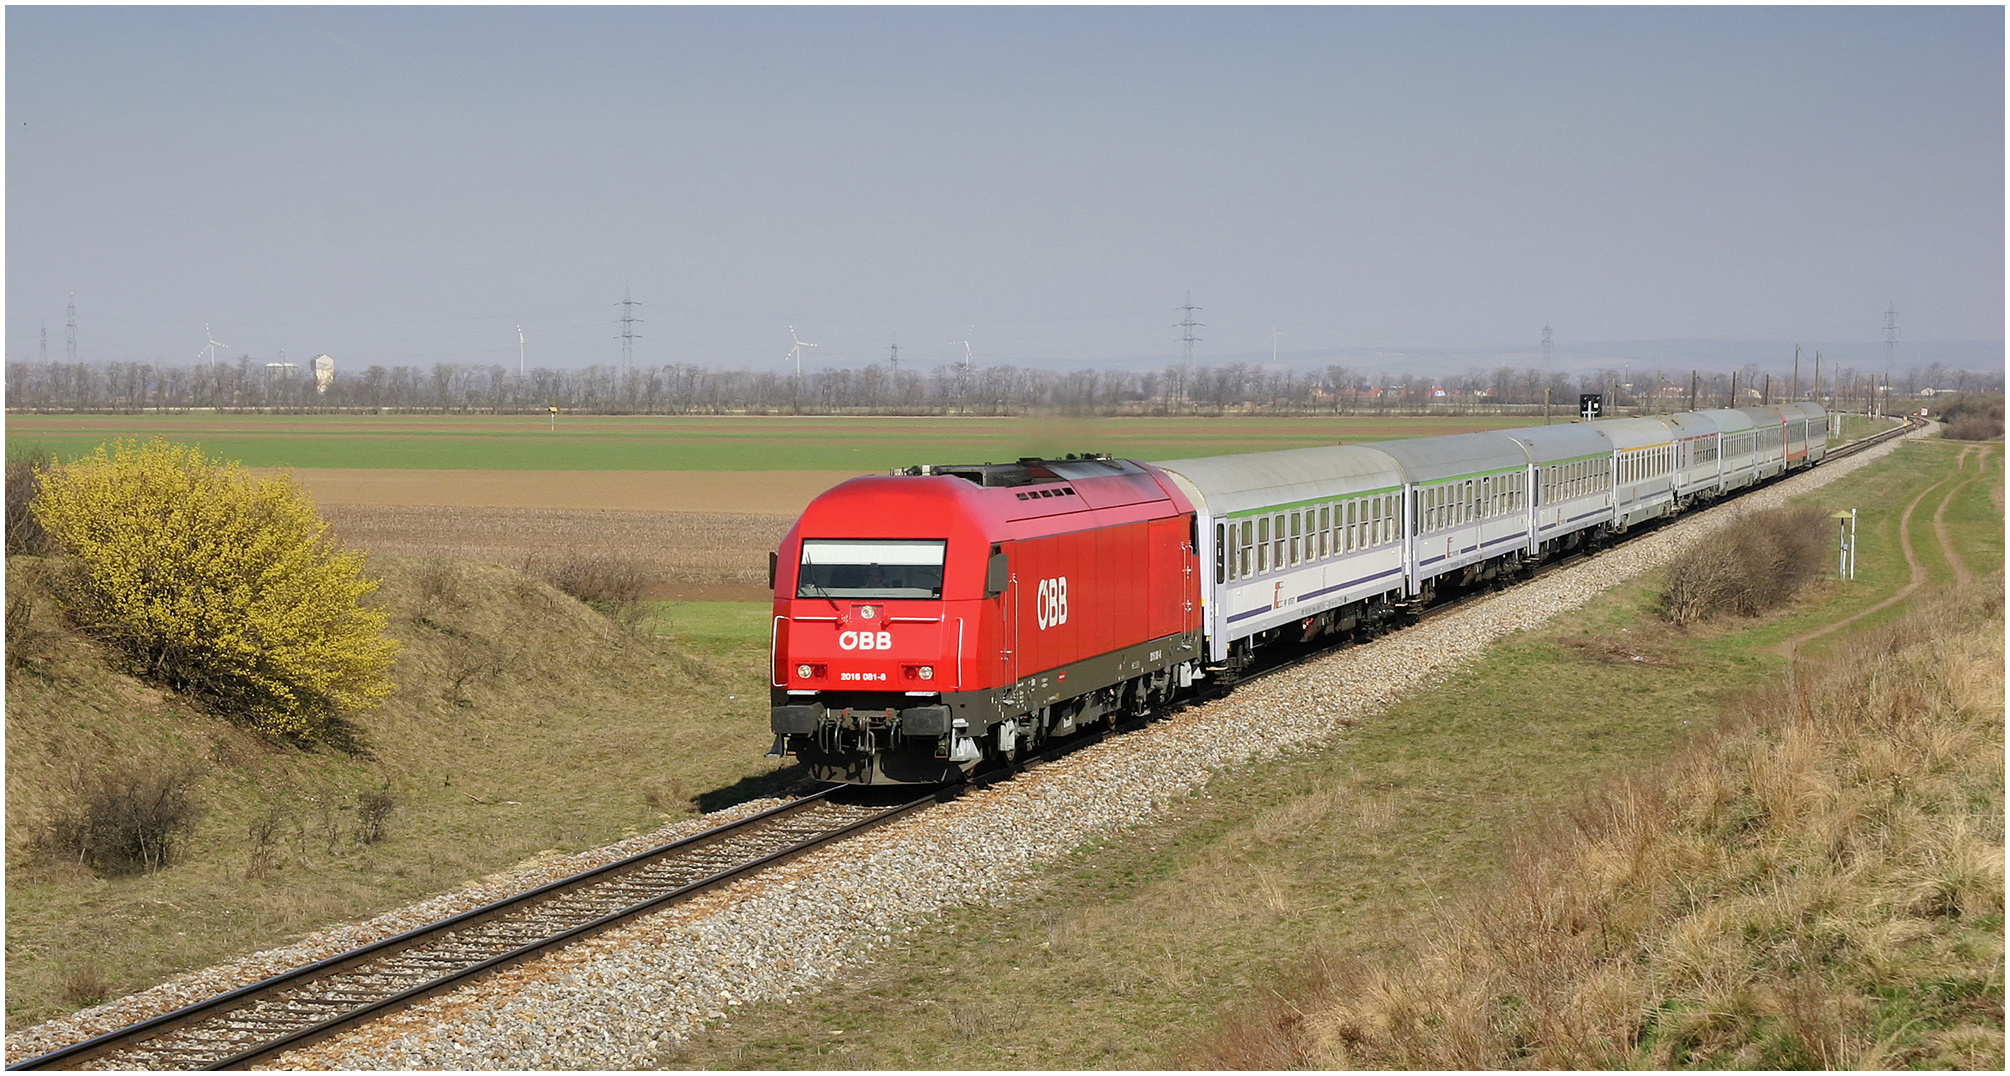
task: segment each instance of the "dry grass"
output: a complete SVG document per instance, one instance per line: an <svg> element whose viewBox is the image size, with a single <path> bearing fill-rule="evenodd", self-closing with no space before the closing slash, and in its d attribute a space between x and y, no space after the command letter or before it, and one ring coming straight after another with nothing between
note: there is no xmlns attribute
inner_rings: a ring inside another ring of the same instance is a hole
<svg viewBox="0 0 2010 1076"><path fill-rule="evenodd" d="M1682 626L1725 615L1754 616L1781 606L1821 576L1830 560L1833 543L1832 525L1820 509L1807 505L1750 513L1670 563L1663 603L1664 616L1673 623Z"/></svg>
<svg viewBox="0 0 2010 1076"><path fill-rule="evenodd" d="M2000 1068L2003 1060L2003 640L1999 584L1989 596L1941 599L1748 701L1652 779L1614 781L1516 851L1489 898L1449 910L1406 958L1374 964L1310 957L1304 982L1209 1045L1197 1058L1204 1067L1529 1068L1775 1068L1910 1067Z"/></svg>

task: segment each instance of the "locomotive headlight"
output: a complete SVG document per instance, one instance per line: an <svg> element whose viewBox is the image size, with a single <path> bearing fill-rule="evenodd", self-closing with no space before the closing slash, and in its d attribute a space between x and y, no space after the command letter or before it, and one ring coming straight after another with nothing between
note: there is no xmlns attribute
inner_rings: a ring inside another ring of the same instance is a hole
<svg viewBox="0 0 2010 1076"><path fill-rule="evenodd" d="M795 670L799 679L807 679L811 677L813 672L812 667L808 664L799 664Z"/></svg>
<svg viewBox="0 0 2010 1076"><path fill-rule="evenodd" d="M919 668L918 673L921 680L931 680L933 676L933 670L932 666L924 665Z"/></svg>

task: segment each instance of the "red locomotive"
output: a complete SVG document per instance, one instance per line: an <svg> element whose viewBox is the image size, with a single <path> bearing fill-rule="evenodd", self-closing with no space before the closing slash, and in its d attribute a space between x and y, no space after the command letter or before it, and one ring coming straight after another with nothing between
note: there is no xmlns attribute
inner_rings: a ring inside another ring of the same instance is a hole
<svg viewBox="0 0 2010 1076"><path fill-rule="evenodd" d="M776 554L771 680L776 753L793 752L817 779L855 783L933 783L957 780L984 759L1007 759L1047 739L1121 714L1144 714L1195 679L1202 653L1201 584L1192 506L1167 475L1148 465L1098 456L1022 460L1012 464L914 467L887 477L853 478L813 500Z"/></svg>

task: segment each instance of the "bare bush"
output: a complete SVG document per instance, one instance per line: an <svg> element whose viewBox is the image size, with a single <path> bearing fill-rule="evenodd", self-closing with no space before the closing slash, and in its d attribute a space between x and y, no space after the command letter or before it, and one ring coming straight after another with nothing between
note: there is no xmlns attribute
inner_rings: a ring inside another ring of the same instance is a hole
<svg viewBox="0 0 2010 1076"><path fill-rule="evenodd" d="M1662 601L1663 616L1680 626L1723 615L1754 616L1785 603L1822 575L1828 563L1831 524L1817 507L1799 506L1752 513L1733 523L1671 562Z"/></svg>
<svg viewBox="0 0 2010 1076"><path fill-rule="evenodd" d="M31 512L30 507L40 490L42 475L53 462L47 450L35 448L19 458L7 461L5 472L5 551L7 555L49 556L58 552L58 545Z"/></svg>
<svg viewBox="0 0 2010 1076"><path fill-rule="evenodd" d="M286 826L286 815L279 808L271 808L247 824L247 861L246 874L248 878L262 878L279 865L279 840Z"/></svg>
<svg viewBox="0 0 2010 1076"><path fill-rule="evenodd" d="M28 664L32 645L40 635L35 620L36 598L33 588L18 585L7 589L5 610L5 628L6 666L10 669L23 668Z"/></svg>
<svg viewBox="0 0 2010 1076"><path fill-rule="evenodd" d="M396 802L388 786L381 789L362 793L358 798L357 809L356 840L359 845L372 845L382 842L388 834L388 820L396 808Z"/></svg>
<svg viewBox="0 0 2010 1076"><path fill-rule="evenodd" d="M1935 408L1945 424L1944 437L1953 440L1988 440L2004 436L2004 398L2000 396L1988 396L1970 393L1959 395Z"/></svg>
<svg viewBox="0 0 2010 1076"><path fill-rule="evenodd" d="M632 628L641 618L640 600L653 581L647 563L635 556L618 551L562 549L537 551L526 557L522 570L527 574L543 579L559 590L589 605L616 621Z"/></svg>
<svg viewBox="0 0 2010 1076"><path fill-rule="evenodd" d="M64 973L59 992L64 1002L79 1009L101 1003L114 996L112 984L102 969L92 964L70 966Z"/></svg>
<svg viewBox="0 0 2010 1076"><path fill-rule="evenodd" d="M465 608L468 602L463 594L463 573L461 567L453 560L442 558L428 558L420 563L414 574L416 597L409 615L410 621L415 624L430 624L435 613Z"/></svg>
<svg viewBox="0 0 2010 1076"><path fill-rule="evenodd" d="M125 762L78 774L73 780L68 803L53 816L41 839L45 849L71 857L103 876L124 876L159 871L175 862L201 813L192 793L197 775L190 769L145 762Z"/></svg>

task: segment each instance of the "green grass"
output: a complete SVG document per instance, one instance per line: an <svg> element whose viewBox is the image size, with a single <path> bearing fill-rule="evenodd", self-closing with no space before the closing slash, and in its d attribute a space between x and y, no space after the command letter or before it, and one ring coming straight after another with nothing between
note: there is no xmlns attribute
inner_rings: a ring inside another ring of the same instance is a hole
<svg viewBox="0 0 2010 1076"><path fill-rule="evenodd" d="M1280 449L1526 425L1526 418L1121 418L1093 419L1009 418L560 416L555 432L541 416L415 416L139 415L73 416L9 414L5 439L10 458L38 445L61 459L73 458L114 437L160 437L198 444L210 456L260 467L517 470L879 470L922 463L1007 462L1023 456L1095 451L1133 458L1156 459Z"/></svg>
<svg viewBox="0 0 2010 1076"><path fill-rule="evenodd" d="M766 659L773 605L769 602L714 602L667 601L644 603L650 608L655 633L672 640L685 650L713 658L754 654L761 662Z"/></svg>
<svg viewBox="0 0 2010 1076"><path fill-rule="evenodd" d="M788 1002L760 1003L659 1059L666 1068L1161 1068L1192 1059L1187 1051L1271 996L1292 996L1292 982L1313 951L1373 961L1393 954L1443 907L1496 882L1507 843L1549 821L1582 791L1612 773L1651 768L1732 700L1781 676L1785 660L1767 651L1777 641L1873 604L1905 583L1895 526L1908 494L1947 472L1954 453L1929 445L1914 447L1819 492L1817 504L1863 507L1863 556L1856 584L1824 584L1790 615L1678 633L1652 614L1660 580L1652 575L1609 592L1574 614L1496 645L1472 670L1420 694L1319 749L1258 772L1228 775L1153 825L1081 850L1047 873L1043 891L1006 907L957 909L904 937L859 979ZM1960 534L1979 574L2001 569L2000 540L1990 561L1988 540L2002 524L1978 481Z"/></svg>

